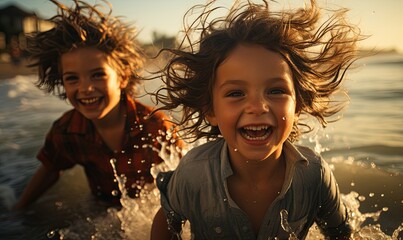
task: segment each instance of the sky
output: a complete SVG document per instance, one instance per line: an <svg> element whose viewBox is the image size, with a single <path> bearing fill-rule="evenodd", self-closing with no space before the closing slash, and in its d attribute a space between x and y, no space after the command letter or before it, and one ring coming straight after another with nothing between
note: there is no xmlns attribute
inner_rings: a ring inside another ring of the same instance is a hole
<svg viewBox="0 0 403 240"><path fill-rule="evenodd" d="M351 22L359 26L364 34L371 36L362 43L363 47L375 47L381 49L389 49L394 48L403 54L403 15L402 11L403 7L403 0L316 0L320 5L330 8L344 7L350 9L348 16ZM207 0L108 0L112 5L113 15L118 16L122 16L124 20L136 26L139 31L139 40L143 42L150 42L152 38L152 33L155 32L169 36L176 36L178 32L182 29L182 20L185 13L190 7L196 4L203 4ZM55 13L56 7L48 0L0 0L0 8L11 3L15 4L27 11L32 11L44 18L49 18ZM304 5L304 0L277 0L277 3L270 3L276 8L300 7ZM58 0L69 5L72 0ZM228 5L234 0L220 0ZM86 0L91 3L101 2L101 0Z"/></svg>

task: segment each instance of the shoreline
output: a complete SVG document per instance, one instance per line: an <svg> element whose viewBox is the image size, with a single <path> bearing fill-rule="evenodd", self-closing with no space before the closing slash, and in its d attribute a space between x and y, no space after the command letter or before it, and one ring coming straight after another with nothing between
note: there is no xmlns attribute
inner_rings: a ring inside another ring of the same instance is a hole
<svg viewBox="0 0 403 240"><path fill-rule="evenodd" d="M27 67L28 63L29 64L28 60L24 59L22 59L20 63L17 65L12 63L8 61L0 61L0 80L2 80L12 78L18 75L33 75L37 74L36 68L32 67Z"/></svg>

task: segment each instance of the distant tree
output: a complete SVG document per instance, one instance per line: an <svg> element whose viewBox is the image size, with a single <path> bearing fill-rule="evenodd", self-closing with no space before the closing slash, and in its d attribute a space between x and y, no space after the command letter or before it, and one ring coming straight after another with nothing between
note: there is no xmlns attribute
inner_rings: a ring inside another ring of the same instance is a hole
<svg viewBox="0 0 403 240"><path fill-rule="evenodd" d="M176 37L172 36L168 36L165 34L154 31L152 34L152 38L151 42L147 43L143 43L142 46L143 47L146 54L150 57L154 57L158 53L160 49L165 48L171 48L175 47L176 43Z"/></svg>
<svg viewBox="0 0 403 240"><path fill-rule="evenodd" d="M175 46L176 42L176 38L173 36L168 36L164 34L154 31L152 34L152 41L154 46L158 48L171 48Z"/></svg>

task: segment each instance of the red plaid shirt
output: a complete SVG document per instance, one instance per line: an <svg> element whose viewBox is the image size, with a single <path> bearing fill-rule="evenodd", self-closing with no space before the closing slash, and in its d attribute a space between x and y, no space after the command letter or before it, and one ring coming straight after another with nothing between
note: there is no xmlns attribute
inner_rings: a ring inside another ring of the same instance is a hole
<svg viewBox="0 0 403 240"><path fill-rule="evenodd" d="M119 190L117 183L114 179L113 169L110 162L111 159L116 159L115 165L118 175L124 174L127 178L126 184L126 188L130 197L135 197L138 192L138 186L142 186L146 183L152 183L154 180L150 173L150 169L153 164L157 164L163 161L155 150L161 148L161 146L155 137L161 136L164 141L166 139L163 133L172 128L172 124L163 120L166 116L160 112L148 119L144 119L150 112L150 108L136 101L126 96L127 115L125 135L121 152L112 152L95 129L91 121L86 118L74 109L67 112L60 118L54 122L52 127L46 137L45 144L39 152L37 157L46 168L57 170L61 170L72 168L75 164L79 164L83 166L91 189L94 194L105 198L117 203L121 194L113 196L112 191ZM174 143L180 145L181 141Z"/></svg>

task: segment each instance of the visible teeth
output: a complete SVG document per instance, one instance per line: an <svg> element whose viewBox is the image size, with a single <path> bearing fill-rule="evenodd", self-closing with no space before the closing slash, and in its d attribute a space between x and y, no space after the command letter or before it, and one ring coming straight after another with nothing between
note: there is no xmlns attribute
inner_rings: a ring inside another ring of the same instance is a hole
<svg viewBox="0 0 403 240"><path fill-rule="evenodd" d="M241 132L242 136L249 140L254 140L258 141L259 140L263 140L267 138L271 133L270 128L268 125L256 125L254 126L249 126L243 127L242 131Z"/></svg>
<svg viewBox="0 0 403 240"><path fill-rule="evenodd" d="M246 134L243 134L244 137L249 140L262 140L266 139L269 134L265 134L264 136L257 137L253 137Z"/></svg>
<svg viewBox="0 0 403 240"><path fill-rule="evenodd" d="M261 130L267 130L268 128L268 126L248 126L243 128L246 130L258 131Z"/></svg>
<svg viewBox="0 0 403 240"><path fill-rule="evenodd" d="M93 97L95 98L84 99L80 99L81 102L85 104L90 104L95 102L99 100L99 98L97 97Z"/></svg>

